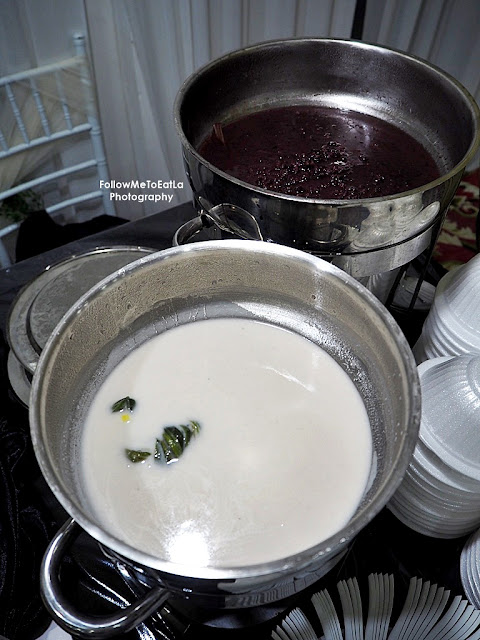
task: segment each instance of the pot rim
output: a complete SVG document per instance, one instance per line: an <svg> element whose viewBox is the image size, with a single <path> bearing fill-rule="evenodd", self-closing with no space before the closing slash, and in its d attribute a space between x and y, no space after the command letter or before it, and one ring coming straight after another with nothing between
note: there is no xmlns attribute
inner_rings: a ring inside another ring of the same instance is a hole
<svg viewBox="0 0 480 640"><path fill-rule="evenodd" d="M373 294L346 272L322 259L288 246L272 243L233 239L200 242L172 247L143 257L106 277L84 294L66 313L52 333L40 357L32 382L29 411L30 429L33 446L42 474L53 493L70 516L89 534L97 541L134 563L156 570L166 575L178 577L222 581L290 574L341 551L379 512L387 503L399 485L408 465L416 443L420 422L421 393L416 364L411 350L403 333L393 317ZM408 400L408 420L405 425L404 443L389 474L365 511L354 515L347 525L330 537L299 553L268 562L238 567L193 566L166 561L137 549L99 526L94 517L78 507L63 488L63 484L51 462L42 435L40 403L44 384L44 373L52 366L51 359L59 338L69 331L70 323L90 300L98 296L107 287L128 276L131 271L136 270L151 262L173 260L178 254L190 254L219 251L227 247L231 251L269 254L302 261L319 270L332 274L353 289L366 306L373 307L398 349L398 355L405 369L410 385L410 396Z"/></svg>
<svg viewBox="0 0 480 640"><path fill-rule="evenodd" d="M299 37L298 38L276 39L266 41L234 50L201 66L188 77L180 87L175 98L173 111L175 128L183 147L187 149L197 160L215 174L241 187L260 192L262 195L297 203L337 207L370 204L390 200L394 200L406 197L438 187L456 176L465 169L480 147L480 109L470 92L453 76L439 67L415 55L406 53L396 48L351 39L333 38ZM329 43L393 53L436 74L444 80L448 81L462 96L470 108L474 125L474 136L467 151L461 160L448 172L435 180L410 190L386 196L360 199L319 199L296 196L268 190L243 181L219 169L201 156L185 135L181 122L180 111L185 95L199 76L228 60L232 60L245 54L273 46L284 45L289 45L300 42L307 42Z"/></svg>

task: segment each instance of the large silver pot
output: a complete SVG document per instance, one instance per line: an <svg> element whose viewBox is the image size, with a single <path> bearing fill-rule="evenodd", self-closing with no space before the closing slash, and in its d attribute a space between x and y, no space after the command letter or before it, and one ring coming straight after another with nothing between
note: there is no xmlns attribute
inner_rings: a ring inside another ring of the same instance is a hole
<svg viewBox="0 0 480 640"><path fill-rule="evenodd" d="M58 534L45 555L41 578L42 593L47 607L59 624L74 634L98 638L135 626L167 598L187 598L196 605L229 608L249 607L287 597L319 578L355 536L389 500L401 480L414 447L419 424L420 396L415 363L406 341L396 323L378 300L352 277L327 262L295 249L271 243L236 240L219 240L177 247L142 258L105 279L76 302L56 327L42 353L33 379L30 407L31 436L40 467L52 491L72 518ZM349 523L338 534L299 554L266 564L232 568L202 567L174 564L131 547L113 532L107 531L93 514L86 497L77 461L85 411L99 384L126 354L147 339L179 324L215 317L249 317L289 328L320 345L337 360L353 380L365 402L372 428L374 448L370 481L359 509ZM72 610L63 597L58 582L58 567L65 547L79 527L101 543L123 565L155 582L155 587L142 601L112 617L98 620Z"/></svg>
<svg viewBox="0 0 480 640"><path fill-rule="evenodd" d="M326 258L357 278L385 272L407 263L422 252L435 238L444 214L455 192L464 169L472 159L480 143L480 112L472 97L454 78L422 60L391 49L359 42L329 39L296 39L263 43L230 53L198 70L184 83L177 96L174 112L176 128L181 141L186 171L198 210L208 224L211 220L228 229L228 220L232 219L234 228L244 227L244 236L258 237L305 250ZM291 104L314 104L347 109L375 116L395 125L418 140L434 159L440 171L440 178L417 189L387 197L358 200L316 200L278 194L245 183L219 170L198 153L198 147L216 123L227 123L251 112Z"/></svg>

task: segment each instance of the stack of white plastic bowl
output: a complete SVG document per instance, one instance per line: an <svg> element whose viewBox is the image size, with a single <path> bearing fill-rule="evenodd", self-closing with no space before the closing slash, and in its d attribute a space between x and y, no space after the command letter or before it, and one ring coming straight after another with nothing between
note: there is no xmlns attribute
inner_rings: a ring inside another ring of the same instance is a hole
<svg viewBox="0 0 480 640"><path fill-rule="evenodd" d="M418 366L422 395L422 415L418 442L402 483L388 505L389 509L403 522L411 528L425 535L442 538L455 538L471 532L480 526L480 354L470 354L460 356L435 358L424 362Z"/></svg>
<svg viewBox="0 0 480 640"><path fill-rule="evenodd" d="M460 571L462 586L469 601L478 609L480 609L480 529L469 537L462 551L460 558Z"/></svg>
<svg viewBox="0 0 480 640"><path fill-rule="evenodd" d="M480 353L480 253L466 263L447 273L440 281L437 286L433 303L423 327L421 335L412 350L418 364L428 359L448 355L457 355L473 353Z"/></svg>

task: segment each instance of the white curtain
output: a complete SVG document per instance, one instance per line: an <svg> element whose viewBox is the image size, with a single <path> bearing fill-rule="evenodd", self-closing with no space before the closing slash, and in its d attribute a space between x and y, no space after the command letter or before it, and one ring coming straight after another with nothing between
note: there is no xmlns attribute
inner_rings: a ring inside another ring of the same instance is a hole
<svg viewBox="0 0 480 640"><path fill-rule="evenodd" d="M364 40L397 48L430 61L452 75L465 86L476 99L480 103L480 2L476 0L414 0L367 0L367 6L363 36Z"/></svg>
<svg viewBox="0 0 480 640"><path fill-rule="evenodd" d="M184 189L171 190L172 202L158 203L116 202L117 214L133 219L190 199L191 195L185 180L180 143L173 126L173 106L176 94L183 81L196 69L226 52L263 40L301 36L329 36L346 38L350 36L356 0L136 0L85 0L86 11L110 174L116 181L136 180L185 181Z"/></svg>

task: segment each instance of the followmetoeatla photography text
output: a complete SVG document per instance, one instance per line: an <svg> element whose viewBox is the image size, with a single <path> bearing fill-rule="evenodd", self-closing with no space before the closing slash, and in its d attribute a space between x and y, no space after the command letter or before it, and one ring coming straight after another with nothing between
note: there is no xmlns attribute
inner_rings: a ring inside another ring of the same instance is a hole
<svg viewBox="0 0 480 640"><path fill-rule="evenodd" d="M109 197L111 201L135 201L140 203L149 201L154 202L166 202L171 203L174 197L174 191L184 189L184 181L168 180L141 180L137 179L127 180L113 180L100 180L99 184L100 188L109 190Z"/></svg>

